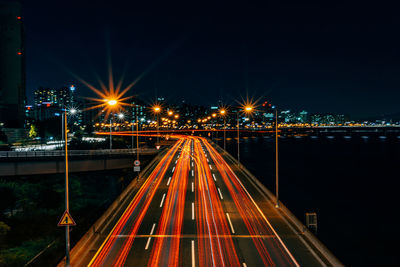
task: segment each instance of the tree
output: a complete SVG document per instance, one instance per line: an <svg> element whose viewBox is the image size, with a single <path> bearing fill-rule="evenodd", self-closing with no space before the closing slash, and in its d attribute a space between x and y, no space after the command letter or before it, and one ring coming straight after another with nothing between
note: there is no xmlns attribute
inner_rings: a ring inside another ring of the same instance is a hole
<svg viewBox="0 0 400 267"><path fill-rule="evenodd" d="M31 127L29 132L29 136L30 138L34 138L37 137L37 130L35 126L36 125L31 124Z"/></svg>
<svg viewBox="0 0 400 267"><path fill-rule="evenodd" d="M8 225L1 221L0 222L0 238L6 235L11 229Z"/></svg>

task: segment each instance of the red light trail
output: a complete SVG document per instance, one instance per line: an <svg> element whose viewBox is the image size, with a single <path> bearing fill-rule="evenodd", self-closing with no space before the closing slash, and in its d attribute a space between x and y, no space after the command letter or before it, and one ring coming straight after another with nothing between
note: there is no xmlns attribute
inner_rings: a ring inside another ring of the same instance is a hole
<svg viewBox="0 0 400 267"><path fill-rule="evenodd" d="M211 144L205 138L179 135L171 135L172 138L178 138L176 144L165 154L145 181L91 261L88 266L127 266L132 264L132 259L142 259L141 263L150 266L167 266L190 265L187 261L190 257L192 266L245 266L242 252L243 244L239 246L238 236L248 246L253 247L252 254L260 264L267 266L298 266L296 261L229 165ZM143 253L132 247L142 238L148 238ZM141 231L149 225L153 225L150 235L143 235ZM191 254L185 250L185 244L191 244Z"/></svg>

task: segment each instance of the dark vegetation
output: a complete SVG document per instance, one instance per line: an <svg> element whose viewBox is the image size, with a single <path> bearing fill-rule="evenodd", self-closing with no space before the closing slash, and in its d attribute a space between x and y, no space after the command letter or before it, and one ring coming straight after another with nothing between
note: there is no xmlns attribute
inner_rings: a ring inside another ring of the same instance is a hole
<svg viewBox="0 0 400 267"><path fill-rule="evenodd" d="M64 174L57 175L47 175L0 179L0 266L23 266L42 250L45 252L33 262L32 266L53 266L64 256L64 228L56 226L65 208L64 203L65 185ZM71 237L71 246L73 246L79 239L120 193L123 189L133 178L132 173L124 170L81 173L70 174L70 211L78 226L72 228Z"/></svg>

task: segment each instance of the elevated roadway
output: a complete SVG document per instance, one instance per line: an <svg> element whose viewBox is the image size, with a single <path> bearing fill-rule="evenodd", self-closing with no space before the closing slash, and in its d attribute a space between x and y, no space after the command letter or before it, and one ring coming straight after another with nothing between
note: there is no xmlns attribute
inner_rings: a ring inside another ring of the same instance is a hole
<svg viewBox="0 0 400 267"><path fill-rule="evenodd" d="M24 152L6 151L0 151L0 177L24 176L33 175L46 174L65 173L65 168L64 151L60 150L53 151L28 151ZM96 171L118 169L132 167L134 159L136 159L136 149L118 149L110 150L73 150L69 151L69 172L75 172ZM147 160L148 160L160 151L156 149L140 149L139 154Z"/></svg>
<svg viewBox="0 0 400 267"><path fill-rule="evenodd" d="M75 246L71 252L71 266L235 266L341 266L340 261L313 236L282 204L280 208L274 208L274 196L265 188L242 166L238 166L234 159L227 153L200 137L181 136L174 146L157 157L142 174L141 180L129 187L104 215Z"/></svg>

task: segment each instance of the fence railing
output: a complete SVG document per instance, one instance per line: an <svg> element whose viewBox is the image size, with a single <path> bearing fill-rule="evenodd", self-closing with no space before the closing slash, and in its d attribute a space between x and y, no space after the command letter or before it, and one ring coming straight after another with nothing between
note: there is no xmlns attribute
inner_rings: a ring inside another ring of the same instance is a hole
<svg viewBox="0 0 400 267"><path fill-rule="evenodd" d="M64 156L64 150L54 150L52 151L0 151L0 158L7 158L40 157L57 157ZM69 150L68 153L69 156L86 156L107 155L111 155L132 154L136 154L136 149L106 149L102 150ZM139 149L139 153L150 154L157 153L159 150L151 148L147 148L145 149Z"/></svg>

